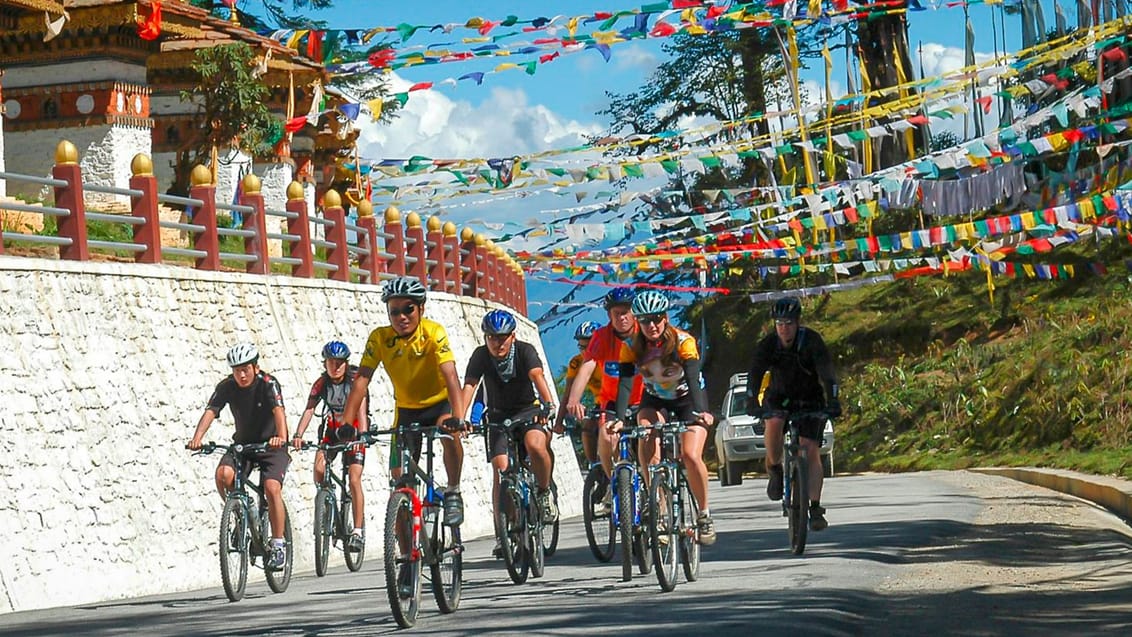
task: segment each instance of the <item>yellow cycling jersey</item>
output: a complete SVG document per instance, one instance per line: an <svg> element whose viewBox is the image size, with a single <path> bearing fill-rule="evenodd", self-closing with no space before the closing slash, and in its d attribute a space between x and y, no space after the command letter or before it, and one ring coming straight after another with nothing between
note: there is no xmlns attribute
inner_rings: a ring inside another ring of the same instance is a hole
<svg viewBox="0 0 1132 637"><path fill-rule="evenodd" d="M594 370L588 382L587 387L591 393L595 398L600 395L602 387L602 381L604 373L601 365L597 365ZM584 355L580 353L569 361L566 373L567 391L577 375L579 368L584 361Z"/></svg>
<svg viewBox="0 0 1132 637"><path fill-rule="evenodd" d="M383 363L394 387L395 405L400 408L418 409L428 407L448 399L447 387L440 372L440 364L455 361L445 329L438 323L422 318L417 330L407 337L399 337L391 326L385 326L374 329L368 338L360 366L375 369Z"/></svg>

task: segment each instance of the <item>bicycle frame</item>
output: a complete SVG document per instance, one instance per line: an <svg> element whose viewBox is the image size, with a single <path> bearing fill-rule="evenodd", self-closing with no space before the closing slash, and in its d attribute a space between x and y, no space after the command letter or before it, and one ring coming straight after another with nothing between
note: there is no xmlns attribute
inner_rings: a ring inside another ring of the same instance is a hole
<svg viewBox="0 0 1132 637"><path fill-rule="evenodd" d="M527 578L528 572L540 578L544 571L545 552L543 542L544 519L534 497L538 484L533 470L520 454L521 442L516 434L518 430L533 422L533 417L508 419L498 423L485 421L481 424L485 435L492 429L503 433L507 443L507 468L501 472L495 500L498 508L495 514L496 524L496 534L504 548L504 556L509 575L515 584L523 583ZM499 528L500 516L510 489L514 489L518 502L518 524L525 532L519 542L518 555L512 550L510 537L506 529Z"/></svg>

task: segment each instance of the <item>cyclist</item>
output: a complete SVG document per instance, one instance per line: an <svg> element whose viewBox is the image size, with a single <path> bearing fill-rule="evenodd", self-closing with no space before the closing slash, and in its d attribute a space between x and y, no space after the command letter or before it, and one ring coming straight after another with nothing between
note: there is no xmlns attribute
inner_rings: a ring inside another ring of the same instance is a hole
<svg viewBox="0 0 1132 637"><path fill-rule="evenodd" d="M716 535L708 504L708 472L701 455L708 436L708 429L714 422L702 384L700 356L695 338L670 324L667 314L671 303L662 292L649 290L639 293L633 301L632 310L640 328L630 350L645 385L637 421L642 426L674 419L694 423L681 436L682 459L690 488L700 507L697 519L700 543L704 545L715 544ZM639 456L643 467L660 461L659 437L654 434L640 439Z"/></svg>
<svg viewBox="0 0 1132 637"><path fill-rule="evenodd" d="M361 362L343 413L343 422L356 424L370 381L379 364L383 364L393 385L396 410L395 423L434 423L451 431L453 436L442 439L443 457L448 479L444 502L445 525L458 526L463 522L463 503L460 494L463 449L458 429L462 422L452 414L463 414L461 391L454 358L445 329L439 324L423 317L427 291L417 278L399 277L385 282L381 298L386 305L391 325L376 328L369 335ZM406 441L415 461L420 457L423 435L416 434ZM400 455L394 452L390 456L391 475L395 480L401 476Z"/></svg>
<svg viewBox="0 0 1132 637"><path fill-rule="evenodd" d="M240 444L267 443L271 449L256 454L252 461L261 471L272 536L266 567L279 571L285 566L286 556L284 534L286 515L282 494L282 485L290 459L285 446L287 439L287 425L280 384L275 378L258 367L258 349L252 343L239 343L229 350L226 357L232 373L218 383L198 423L187 448L198 451L202 446L202 440L210 426L226 405L230 408L235 424L234 442ZM223 500L234 485L236 468L235 458L230 451L221 458L215 474L216 487Z"/></svg>
<svg viewBox="0 0 1132 637"><path fill-rule="evenodd" d="M515 332L517 325L515 317L507 310L498 309L487 312L481 322L486 344L474 349L467 366L464 384L464 403L470 402L482 380L485 397L485 417L487 421L499 423L508 419L529 421L509 432L492 429L488 436L488 455L495 472L497 487L500 474L508 468L507 435L514 435L525 450L538 484L536 496L545 523L553 523L558 517L557 507L550 495L550 485L553 469L545 427L546 415L554 411L553 398L536 349L532 344L517 339ZM497 494L493 489L493 503L497 503Z"/></svg>
<svg viewBox="0 0 1132 637"><path fill-rule="evenodd" d="M833 419L841 415L836 375L828 349L818 331L799 325L801 305L797 298L789 297L776 301L769 312L775 323L775 332L758 341L748 378L747 394L748 414L754 416L774 415L764 418L768 478L767 495L772 501L783 498L783 470L782 463L784 418L781 411L803 411L821 408ZM823 483L823 474L820 459L820 446L824 424L819 418L802 422L799 428L801 447L809 461L810 528L818 532L828 526L820 500ZM758 395L764 375L768 370L772 374L761 404Z"/></svg>
<svg viewBox="0 0 1132 637"><path fill-rule="evenodd" d="M579 353L570 359L566 373L566 387L567 393L584 359L584 354L594 333L600 326L596 321L585 321L577 327L574 336L579 348ZM591 466L597 462L596 441L597 422L593 419L581 420L580 436L583 452L587 465ZM596 398L601 392L603 373L599 367L595 369L585 388L592 397Z"/></svg>
<svg viewBox="0 0 1132 637"><path fill-rule="evenodd" d="M632 303L635 295L632 288L620 287L612 290L604 298L604 305L609 318L609 323L595 331L583 356L583 361L570 387L566 403L559 413L556 429L566 412L578 420L585 419L586 408L581 402L581 398L593 373L601 364L603 373L601 390L597 398L598 407L607 411L613 411L618 403L619 391L630 390L626 405L635 405L640 401L642 386L641 380L635 377L635 368L631 362L632 356L629 347L639 328L632 312ZM612 477L613 455L618 443L618 434L605 428L598 428L598 456L607 476ZM603 509L611 508L611 494L607 489L602 502ZM620 381L622 377L633 380L631 386L623 387Z"/></svg>
<svg viewBox="0 0 1132 637"><path fill-rule="evenodd" d="M358 434L368 431L368 397L364 397L358 413L359 426L343 426L342 416L352 385L358 374L358 367L348 364L351 353L347 345L341 341L333 340L324 345L322 352L324 371L312 385L306 408L301 417L292 440L295 450L301 450L303 442L303 436L320 401L326 406L327 412L324 422L319 425L318 438L322 444L339 443L357 439ZM348 550L359 551L364 547L364 496L361 481L365 458L365 446L360 446L346 450L341 459L347 476L352 502L354 522L352 534L347 543ZM334 461L333 456L328 459L324 451L320 450L315 455L314 480L316 485L321 484L324 478L327 460Z"/></svg>

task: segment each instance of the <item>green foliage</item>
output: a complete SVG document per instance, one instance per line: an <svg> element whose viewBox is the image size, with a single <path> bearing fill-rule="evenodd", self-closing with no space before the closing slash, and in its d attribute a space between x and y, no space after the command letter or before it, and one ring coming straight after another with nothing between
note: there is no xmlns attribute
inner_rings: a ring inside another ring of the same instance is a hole
<svg viewBox="0 0 1132 637"><path fill-rule="evenodd" d="M195 55L193 69L200 75L199 83L190 91L182 91L182 101L199 103L203 121L211 125L211 136L197 140L199 157L204 156L210 143L238 142L241 147L257 154L266 154L282 134L279 122L271 114L266 103L269 93L267 85L252 75L255 54L247 44L241 42L198 50Z"/></svg>

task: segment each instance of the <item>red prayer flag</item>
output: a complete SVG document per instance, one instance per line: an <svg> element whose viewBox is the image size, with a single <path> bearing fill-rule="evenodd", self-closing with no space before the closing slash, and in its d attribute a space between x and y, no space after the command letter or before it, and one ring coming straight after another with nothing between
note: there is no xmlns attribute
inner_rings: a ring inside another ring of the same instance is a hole
<svg viewBox="0 0 1132 637"><path fill-rule="evenodd" d="M654 26L649 35L656 38L672 36L678 30L672 25L665 22L657 22Z"/></svg>
<svg viewBox="0 0 1132 637"><path fill-rule="evenodd" d="M150 6L151 8L149 17L144 20L137 21L137 28L138 36L143 39L149 41L157 39L161 34L161 24L162 20L160 0L153 0Z"/></svg>
<svg viewBox="0 0 1132 637"><path fill-rule="evenodd" d="M549 62L559 57L560 53L556 51L550 54L544 55L539 57L539 62L544 64Z"/></svg>
<svg viewBox="0 0 1132 637"><path fill-rule="evenodd" d="M301 116L290 119L284 125L285 130L292 133L297 132L303 128L307 124L307 120L306 116Z"/></svg>
<svg viewBox="0 0 1132 637"><path fill-rule="evenodd" d="M434 83L431 82L422 82L412 85L408 90L408 92L431 89Z"/></svg>

